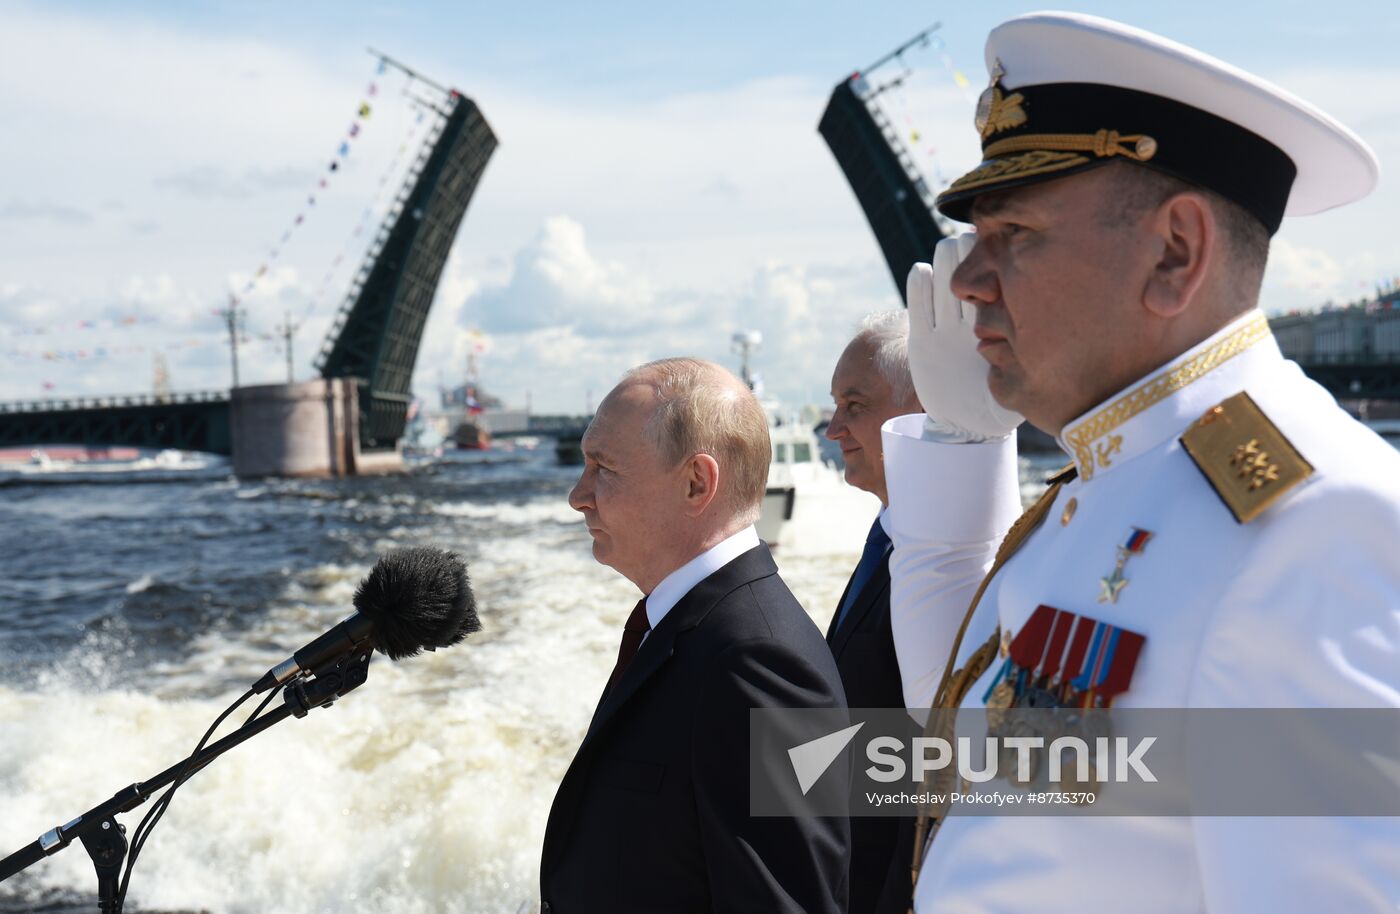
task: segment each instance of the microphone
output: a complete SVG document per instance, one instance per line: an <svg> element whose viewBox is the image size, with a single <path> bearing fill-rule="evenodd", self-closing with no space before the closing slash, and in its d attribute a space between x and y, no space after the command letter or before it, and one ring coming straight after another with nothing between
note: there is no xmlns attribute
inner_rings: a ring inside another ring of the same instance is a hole
<svg viewBox="0 0 1400 914"><path fill-rule="evenodd" d="M456 553L430 547L410 547L385 553L359 585L352 600L356 612L268 671L253 687L254 693L262 693L306 671L313 671L369 643L395 661L462 642L466 636L481 629L464 562Z"/></svg>

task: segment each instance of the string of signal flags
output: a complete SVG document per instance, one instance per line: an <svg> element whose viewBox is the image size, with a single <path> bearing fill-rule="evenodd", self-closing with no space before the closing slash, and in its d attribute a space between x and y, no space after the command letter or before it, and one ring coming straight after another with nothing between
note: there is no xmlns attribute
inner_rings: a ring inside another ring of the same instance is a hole
<svg viewBox="0 0 1400 914"><path fill-rule="evenodd" d="M108 359L117 356L146 353L167 352L207 347L223 347L227 345L227 337L215 337L178 339L163 343L142 343L108 344L87 347L22 350L13 349L5 351L5 357L12 360L55 362L79 362ZM240 345L267 342L272 343L279 342L279 338L271 333L245 334L240 337Z"/></svg>
<svg viewBox="0 0 1400 914"><path fill-rule="evenodd" d="M336 273L345 261L352 247L364 234L371 222L381 217L388 199L397 189L390 179L398 174L400 166L409 150L416 148L419 133L425 120L425 112L420 107L389 163L377 181L374 200L361 212L356 224L331 262L312 294L302 321L308 318L325 298Z"/></svg>
<svg viewBox="0 0 1400 914"><path fill-rule="evenodd" d="M388 64L381 58L375 67L375 80L369 82L349 124L335 151L306 198L303 207L298 210L276 243L272 245L264 260L252 273L240 292L230 294L229 301L230 308L237 308L241 300L253 292L257 285L267 274L273 262L277 260L282 250L290 241L298 229L305 223L308 213L316 204L318 196L329 190L331 179L338 174L343 163L349 158L353 144L361 135L374 110L371 102L378 94L378 84L376 80L386 72Z"/></svg>
<svg viewBox="0 0 1400 914"><path fill-rule="evenodd" d="M407 152L415 146L418 131L425 120L425 107L434 107L411 95L409 89L417 81L445 93L440 87L408 68L371 48L369 52L376 58L375 73L355 111L354 117L329 164L306 199L304 208L297 212L282 235L239 292L230 292L227 307L216 312L233 326L246 327L246 310L239 307L266 276L286 245L305 222L320 193L326 191L350 153L352 143L362 135L373 110L371 100L380 95L379 81L391 66L405 74L406 80L402 93L419 109L405 137L378 181L374 200L363 211L350 235L328 267L309 300L301 319L294 323L287 316L287 325L279 328L278 336L290 342L292 335L310 318L324 298L332 280L358 238L383 206L389 193L395 189L390 181Z"/></svg>
<svg viewBox="0 0 1400 914"><path fill-rule="evenodd" d="M903 92L898 92L915 73L915 69L904 56L913 49L927 49L937 53L943 71L946 77L958 90L970 107L975 105L976 99L972 82L954 60L946 44L938 33L942 23L934 23L856 75L868 81L874 73L892 61L899 64L902 71L873 87L873 91L866 97L871 99L891 91L899 109L899 118L902 122L899 134L911 147L921 153L933 171L938 189L947 186L949 182L939 162L937 148L926 140L931 134L920 128Z"/></svg>
<svg viewBox="0 0 1400 914"><path fill-rule="evenodd" d="M32 350L27 351L11 350L5 353L6 358L59 363L101 360L123 355L170 352L209 347L224 347L227 343L226 338L189 338L158 344L138 343L96 346L86 348L66 349ZM478 355L488 353L492 346L492 339L480 329L473 329L467 332L467 341L471 351ZM271 333L245 334L240 337L240 345L248 345L256 343L281 343L281 337ZM44 390L52 390L55 386L50 382L43 382Z"/></svg>
<svg viewBox="0 0 1400 914"><path fill-rule="evenodd" d="M389 67L388 59L376 54L375 71L354 109L352 119L327 166L275 244L270 245L266 257L238 292L230 295L230 307L213 309L211 314L225 319L271 272L272 267L298 229L305 224L319 197L323 198L350 155L355 142L363 137L377 98L382 98L381 82ZM310 297L302 321L311 317L355 243L375 219L381 216L388 197L398 189L391 179L396 176L407 153L415 147L426 117L423 102L412 98L418 110L377 183L373 200L367 205ZM12 359L51 362L82 362L132 354L166 352L229 344L227 332L222 327L214 337L177 339L161 343L146 342L125 344L48 346L6 349L4 355ZM0 327L0 337L27 337L66 336L73 331L111 331L160 325L164 320L158 315L131 313L111 318L67 320L39 326ZM283 333L249 332L243 313L239 313L239 344L282 343ZM407 69L403 95L409 95L409 87L420 78Z"/></svg>

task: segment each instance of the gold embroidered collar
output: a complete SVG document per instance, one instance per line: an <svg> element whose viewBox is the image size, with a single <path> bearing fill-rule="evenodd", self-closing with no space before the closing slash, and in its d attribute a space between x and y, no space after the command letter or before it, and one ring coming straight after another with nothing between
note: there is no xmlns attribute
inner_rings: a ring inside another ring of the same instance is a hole
<svg viewBox="0 0 1400 914"><path fill-rule="evenodd" d="M1179 434L1181 427L1165 428L1162 435L1153 437L1149 429L1126 429L1125 425L1151 407L1171 397L1261 341L1273 338L1263 312L1255 310L1237 319L1213 336L1141 381L1065 426L1060 437L1060 445L1073 457L1081 479L1088 480L1098 471L1104 470L1156 444L1165 436Z"/></svg>

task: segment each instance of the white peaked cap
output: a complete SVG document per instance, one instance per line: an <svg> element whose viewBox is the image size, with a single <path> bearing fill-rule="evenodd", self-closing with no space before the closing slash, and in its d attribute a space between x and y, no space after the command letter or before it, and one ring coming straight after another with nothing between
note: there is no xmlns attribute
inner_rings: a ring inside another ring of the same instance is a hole
<svg viewBox="0 0 1400 914"><path fill-rule="evenodd" d="M1304 215L1327 210L1365 197L1379 182L1379 162L1370 147L1348 128L1312 105L1262 79L1182 44L1111 20L1076 13L1042 12L1016 17L992 29L984 55L994 82L978 111L986 161L939 196L939 203L964 212L975 194L1073 173L1122 157L1206 186L1235 200L1236 185L1266 224L1280 215ZM1017 92L1021 109L996 121L993 133L981 128L994 88L1001 98ZM1251 171L1251 158L1272 159L1286 170L1280 151L1297 171L1290 182L1275 174L1266 184ZM1080 163L1044 169L1046 157L1065 155L1064 140L1081 139ZM1131 140L1150 135L1145 155L1133 155ZM1130 93L1095 92L1095 86L1142 93L1136 106ZM1092 111L1104 102L1104 123L1092 122ZM1114 131L1108 142L1091 143L1093 134ZM1038 171L1007 161L1012 158L1043 166ZM1043 150L1036 150L1036 139L1048 139ZM1231 156L1245 159L1230 165Z"/></svg>

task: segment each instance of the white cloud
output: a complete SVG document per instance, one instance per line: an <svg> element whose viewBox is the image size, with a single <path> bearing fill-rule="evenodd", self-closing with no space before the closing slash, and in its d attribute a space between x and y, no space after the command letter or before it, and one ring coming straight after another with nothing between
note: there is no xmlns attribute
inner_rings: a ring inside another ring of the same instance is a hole
<svg viewBox="0 0 1400 914"><path fill-rule="evenodd" d="M1393 88L1400 85L1400 66L1374 61L1341 66L1322 67L1301 65L1269 75L1282 86L1309 101L1357 132L1374 150L1381 162L1381 182L1375 191L1362 201L1318 215L1286 219L1271 248L1270 266L1261 298L1266 311L1313 310L1326 302L1347 302L1373 295L1376 282L1400 274L1400 247L1393 243L1395 214L1400 208L1400 182L1395 181L1395 165L1400 162L1400 95Z"/></svg>
<svg viewBox="0 0 1400 914"><path fill-rule="evenodd" d="M156 188L169 188L179 193L198 198L218 198L241 199L254 194L288 189L301 190L312 185L313 180L320 175L311 169L286 166L275 169L254 167L245 169L241 174L235 174L224 168L210 165L202 165L184 169L155 179L153 183Z"/></svg>
<svg viewBox="0 0 1400 914"><path fill-rule="evenodd" d="M771 388L794 403L825 399L831 366L860 314L899 302L862 211L816 129L832 82L776 74L679 94L560 96L522 89L510 73L471 72L461 59L422 60L419 65L465 88L479 103L502 143L483 176L446 267L421 346L415 379L421 390L460 379L475 327L495 338L481 368L488 387L514 404L529 390L537 409L582 410L587 389L598 399L624 369L647 359L688 352L735 364L728 340L737 329L759 329L766 337L758 359ZM273 382L285 376L279 345L257 339L284 318L311 312L296 340L297 369L305 376L378 217L359 238L348 238L413 120L393 77L382 78L374 112L348 161L286 244L277 244L345 130L373 64L357 51L321 60L295 46L29 7L9 11L0 41L0 119L29 138L4 150L7 172L25 177L0 203L28 219L0 218L0 272L11 291L0 298L0 349L20 346L6 328L100 318L148 307L171 340L205 339L170 360L176 387L214 387L228 382L227 352L216 311L265 262L270 272L246 300L254 342L240 351L245 381ZM1309 307L1358 295L1361 282L1400 271L1389 227L1400 208L1400 184L1387 180L1372 199L1334 213L1288 222L1277 241L1263 300L1267 308ZM933 183L959 174L978 159L967 96L934 61L881 101L917 163ZM1299 70L1278 80L1359 129L1389 165L1400 157L1400 93L1355 89L1400 85L1400 70L1378 64L1366 68ZM148 388L150 355L63 365L57 383L95 391ZM32 395L35 365L13 360L0 371L0 397ZM70 332L49 344L78 346L84 336ZM112 332L114 346L135 331Z"/></svg>
<svg viewBox="0 0 1400 914"><path fill-rule="evenodd" d="M1325 251L1300 245L1285 239L1279 239L1271 246L1269 263L1265 283L1291 289L1328 290L1343 280L1344 276L1341 267L1333 257Z"/></svg>
<svg viewBox="0 0 1400 914"><path fill-rule="evenodd" d="M280 253L297 259L302 272L320 274L376 191L375 184L413 118L397 91L403 81L384 78L371 115L343 167L329 176L327 167L348 130L373 71L372 60L357 53L332 61L315 60L291 47L142 23L132 18L87 16L22 5L8 10L0 39L0 120L27 138L4 148L6 173L24 176L24 191L0 208L13 218L0 218L0 272L75 298L102 296L129 273L169 273L181 284L217 298L227 271L256 269L300 211L306 218ZM313 192L319 197L314 208L305 203ZM327 189L316 186L321 176L329 177Z"/></svg>
<svg viewBox="0 0 1400 914"><path fill-rule="evenodd" d="M514 256L512 274L507 284L484 287L467 304L471 320L490 332L518 332L567 324L587 336L634 331L659 316L657 301L646 278L634 275L619 263L600 261L588 249L583 227L565 216L548 218L537 235Z"/></svg>
<svg viewBox="0 0 1400 914"><path fill-rule="evenodd" d="M1281 235L1271 243L1269 262L1260 299L1267 313L1313 310L1325 304L1345 304L1367 299L1374 295L1378 286L1389 284L1400 269L1395 266L1396 262L1372 250L1344 250L1337 252L1310 246Z"/></svg>
<svg viewBox="0 0 1400 914"><path fill-rule="evenodd" d="M650 101L603 99L584 105L521 92L486 73L469 86L502 141L462 225L422 342L415 378L424 389L463 372L469 327L483 327L500 341L485 361L491 384L512 403L530 389L540 407L567 388L608 387L622 370L650 357L692 351L731 362L727 342L734 329L759 325L768 335L763 361L792 390L824 392L829 365L791 356L810 344L825 307L835 308L842 333L868 302L892 303L895 294L857 204L815 128L830 85L778 77ZM316 309L297 338L298 370L306 373L362 248L345 240L410 119L391 91L383 91L348 168L272 262L267 255L305 198L292 178L318 163L336 144L366 65L318 62L281 47L123 22L99 23L31 7L11 17L0 47L13 65L0 75L0 120L26 124L45 141L17 148L15 167L31 177L31 199L102 201L82 240L52 224L24 237L0 230L0 273L57 304L46 311L53 323L92 318L131 306L130 277L165 277L165 286L140 290L173 331L203 334L208 345L171 370L176 387L220 386L228 381L227 353L216 311L264 261L271 270L245 302L255 342L239 352L244 381L278 381L283 375L280 347L256 340L292 312ZM65 365L61 382L92 389L145 387L150 356ZM60 79L29 86L14 81L41 54ZM0 396L30 396L27 371L0 371ZM866 287L842 300L841 270L864 275ZM318 296L326 266L339 249L347 252L335 280ZM103 83L103 104L91 105L80 84ZM103 155L91 156L92 136L102 136ZM540 390L547 374L561 390Z"/></svg>
<svg viewBox="0 0 1400 914"><path fill-rule="evenodd" d="M93 221L92 215L86 211L70 205L51 202L47 200L35 201L13 198L0 207L0 220L18 222L50 222L68 226L87 225Z"/></svg>
<svg viewBox="0 0 1400 914"><path fill-rule="evenodd" d="M110 291L94 295L56 293L26 284L7 283L0 292L0 399L150 392L156 355L166 358L174 390L219 390L228 388L231 372L226 319L220 312L228 293L212 298L167 273L134 274L110 283ZM292 345L301 377L306 377L333 315L333 309L322 308L306 318L311 299L306 284L293 267L273 267L244 301L239 348L239 373L242 384L275 383L286 381L284 340L279 329L289 315L298 329ZM242 288L247 274L229 274L228 288Z"/></svg>
<svg viewBox="0 0 1400 914"><path fill-rule="evenodd" d="M729 340L737 330L759 330L765 339L756 361L770 391L796 405L826 398L830 372L857 319L866 311L898 304L881 264L815 268L779 261L764 262L729 289L654 283L622 264L604 261L591 252L583 226L566 217L550 217L514 256L512 274L469 297L460 309L453 345L455 365L464 365L469 339L466 328L483 328L492 337L491 351L480 359L484 386L513 403L523 404L527 392L537 412L577 412L597 403L625 370L652 359L694 354L736 367Z"/></svg>

